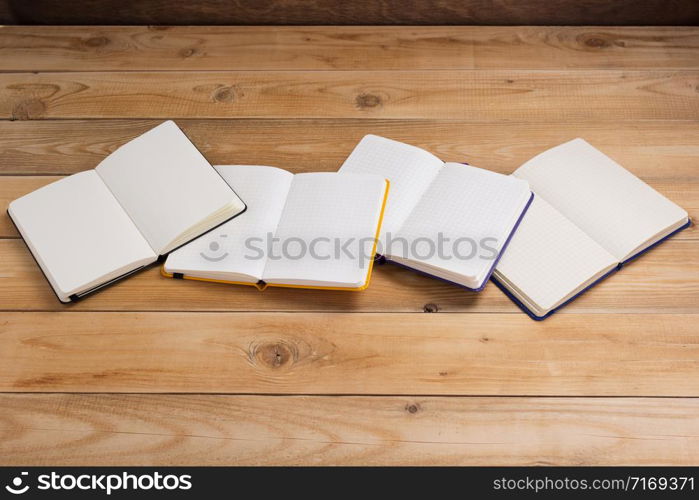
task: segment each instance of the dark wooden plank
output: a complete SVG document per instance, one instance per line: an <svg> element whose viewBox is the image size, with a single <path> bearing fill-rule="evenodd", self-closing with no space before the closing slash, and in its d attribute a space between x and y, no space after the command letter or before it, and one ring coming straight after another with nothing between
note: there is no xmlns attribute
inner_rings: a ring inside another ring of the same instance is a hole
<svg viewBox="0 0 699 500"><path fill-rule="evenodd" d="M0 420L0 464L17 466L98 465L302 465L685 465L699 462L699 400L684 398L581 398L343 397L187 395L78 395L64 394L16 395L2 394L0 400L3 411Z"/></svg>
<svg viewBox="0 0 699 500"><path fill-rule="evenodd" d="M620 123L662 119L695 120L699 114L699 71L573 71L436 70L432 71L257 71L201 72L194 78L187 72L47 73L0 73L0 118L19 120L57 118L327 118L454 119L480 121L524 121L528 122L585 121Z"/></svg>
<svg viewBox="0 0 699 500"><path fill-rule="evenodd" d="M17 23L17 19L15 16L10 4L9 0L0 0L0 24L6 24L8 25Z"/></svg>
<svg viewBox="0 0 699 500"><path fill-rule="evenodd" d="M449 69L696 69L699 65L699 28L683 27L494 27L336 27L198 27L188 26L153 29L145 26L116 27L112 26L83 27L67 26L6 26L0 32L0 71L231 70L341 70L373 69L386 70Z"/></svg>
<svg viewBox="0 0 699 500"><path fill-rule="evenodd" d="M695 327L698 316L678 314L600 315L559 314L540 324L521 314L397 314L251 313L19 313L4 313L0 327L0 392L266 393L279 394L529 395L606 396L699 396L699 330Z"/></svg>
<svg viewBox="0 0 699 500"><path fill-rule="evenodd" d="M426 2L418 0L364 0L351 2L339 0L244 0L233 2L225 0L202 0L194 2L183 0L85 0L75 4L50 0L8 0L19 22L23 24L113 25L117 24L202 25L256 25L261 24L290 25L448 25L471 24L504 25L687 25L699 23L699 4L691 0L645 0L641 2L630 0L530 0L526 2L507 0L494 2L489 0L442 0L438 2Z"/></svg>

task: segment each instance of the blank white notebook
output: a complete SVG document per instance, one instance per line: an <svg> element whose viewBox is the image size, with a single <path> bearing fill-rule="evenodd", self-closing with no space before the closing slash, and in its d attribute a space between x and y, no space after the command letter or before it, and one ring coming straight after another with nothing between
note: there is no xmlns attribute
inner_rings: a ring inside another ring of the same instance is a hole
<svg viewBox="0 0 699 500"><path fill-rule="evenodd" d="M262 166L230 165L215 167L224 179L236 188L249 205L246 213L170 254L163 267L163 273L169 277L252 285L261 290L268 286L360 290L368 286L378 234L388 191L388 182L379 176L363 174L342 176L336 173L316 173L294 174L278 168Z"/></svg>
<svg viewBox="0 0 699 500"><path fill-rule="evenodd" d="M367 173L380 175L390 180L391 186L378 252L385 259L444 280L475 290L482 289L533 197L525 180L458 163L445 163L429 152L413 146L374 135L367 135L360 142L341 167L340 173Z"/></svg>
<svg viewBox="0 0 699 500"><path fill-rule="evenodd" d="M514 172L513 176L528 181L536 197L492 277L532 318L543 319L595 283L665 238L690 225L687 212L663 196L611 159L582 139L576 139L551 149L531 159Z"/></svg>
<svg viewBox="0 0 699 500"><path fill-rule="evenodd" d="M61 302L71 302L153 262L163 255L245 210L245 205L241 200L172 121L167 121L117 149L94 169L70 176L43 187L10 203L8 212Z"/></svg>

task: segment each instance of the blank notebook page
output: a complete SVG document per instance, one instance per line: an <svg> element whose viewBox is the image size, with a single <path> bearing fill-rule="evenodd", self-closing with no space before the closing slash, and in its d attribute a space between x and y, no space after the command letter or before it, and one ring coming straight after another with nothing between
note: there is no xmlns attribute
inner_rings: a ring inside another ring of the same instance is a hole
<svg viewBox="0 0 699 500"><path fill-rule="evenodd" d="M537 194L532 203L497 266L495 276L513 288L518 289L525 294L540 308L544 310L551 309L565 297L573 292L583 283L602 271L616 265L616 259Z"/></svg>
<svg viewBox="0 0 699 500"><path fill-rule="evenodd" d="M101 277L111 274L119 275L133 268L134 263L144 264L155 261L156 255L95 171L91 170L70 176L39 189L12 202L9 208L9 212L51 283L64 301L70 295L101 283Z"/></svg>
<svg viewBox="0 0 699 500"><path fill-rule="evenodd" d="M239 216L173 252L168 257L165 268L167 272L188 270L192 271L227 272L246 274L261 279L265 264L264 256L246 247L246 240L253 238L266 239L268 233L275 233L294 176L289 172L273 167L232 165L215 167L228 184L236 187L236 191L248 204L247 210ZM249 240L257 248L264 248L264 243Z"/></svg>
<svg viewBox="0 0 699 500"><path fill-rule="evenodd" d="M122 146L100 163L96 170L157 253L162 254L169 244L182 233L205 219L229 203L237 202L241 211L244 206L231 189L221 178L202 155L173 122L169 121L160 125Z"/></svg>
<svg viewBox="0 0 699 500"><path fill-rule="evenodd" d="M473 278L481 276L491 268L495 257L492 252L482 250L480 246L485 238L493 238L485 243L499 252L531 194L525 181L463 164L447 163L440 171L396 235L410 242L417 242L412 252L405 253L406 246L394 243L388 255L414 260ZM442 258L435 252L430 252L430 246L435 247L440 234L450 240L444 244L445 251ZM476 243L477 252L470 257L473 247L467 240L460 243L456 253L452 251L454 241L460 238L467 238Z"/></svg>
<svg viewBox="0 0 699 500"><path fill-rule="evenodd" d="M429 152L407 144L373 135L367 135L358 144L339 170L340 173L361 173L378 175L390 181L390 192L382 226L381 247L377 250L381 253L386 233L396 233L431 182L443 166L443 162Z"/></svg>
<svg viewBox="0 0 699 500"><path fill-rule="evenodd" d="M373 258L372 249L386 188L385 179L371 175L353 175L333 173L310 173L295 175L275 237L280 241L273 248L277 259L268 258L263 280L272 283L336 282L351 285L359 284L365 280L370 262ZM363 256L358 251L358 243L349 246L354 258L335 252L335 237L343 244L350 239L365 240ZM314 239L318 239L314 249L315 256L310 253L310 244ZM300 252L301 240L308 247L305 253ZM281 250L285 244L288 250L284 256Z"/></svg>
<svg viewBox="0 0 699 500"><path fill-rule="evenodd" d="M630 253L645 241L681 220L687 220L687 212L663 196L601 152L582 139L575 139L544 152L525 163L513 175L528 180L534 192L545 199L565 216L621 261L631 257Z"/></svg>

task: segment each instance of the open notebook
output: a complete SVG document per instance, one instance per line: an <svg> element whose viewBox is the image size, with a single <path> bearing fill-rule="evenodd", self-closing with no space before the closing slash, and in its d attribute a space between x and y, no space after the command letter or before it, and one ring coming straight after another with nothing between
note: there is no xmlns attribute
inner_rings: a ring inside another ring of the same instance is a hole
<svg viewBox="0 0 699 500"><path fill-rule="evenodd" d="M157 260L170 251L244 211L246 207L241 200L172 121L167 121L124 145L108 156L94 169L70 176L43 187L10 203L8 213L60 300L70 302L134 272Z"/></svg>
<svg viewBox="0 0 699 500"><path fill-rule="evenodd" d="M495 271L493 279L506 294L534 319L543 319L590 287L651 247L690 224L687 212L663 196L584 140L576 139L546 151L531 159L514 172L513 176L528 181L536 195L535 200Z"/></svg>
<svg viewBox="0 0 699 500"><path fill-rule="evenodd" d="M293 174L277 167L232 165L215 167L224 179L235 187L250 206L245 214L172 253L165 262L162 271L165 276L237 284L253 285L261 290L268 286L354 290L361 290L368 287L376 244L388 191L388 181L375 175L342 176L336 173L315 173Z"/></svg>
<svg viewBox="0 0 699 500"><path fill-rule="evenodd" d="M387 178L392 184L377 253L387 260L473 290L479 290L484 287L498 260L532 199L532 194L526 181L459 163L445 163L430 153L417 147L373 135L368 135L363 138L340 168L339 173L371 173Z"/></svg>

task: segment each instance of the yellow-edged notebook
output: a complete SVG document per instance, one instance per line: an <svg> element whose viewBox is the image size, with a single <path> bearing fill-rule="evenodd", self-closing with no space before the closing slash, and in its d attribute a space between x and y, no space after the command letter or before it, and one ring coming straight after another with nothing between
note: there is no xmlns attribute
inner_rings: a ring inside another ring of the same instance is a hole
<svg viewBox="0 0 699 500"><path fill-rule="evenodd" d="M306 173L295 175L282 169L266 166L228 165L214 167L246 202L248 209L244 214L217 229L171 253L162 268L162 274L166 277L256 286L260 291L268 286L357 291L365 289L369 283L389 187L388 181L380 176L368 174Z"/></svg>

